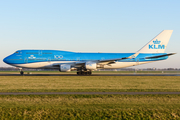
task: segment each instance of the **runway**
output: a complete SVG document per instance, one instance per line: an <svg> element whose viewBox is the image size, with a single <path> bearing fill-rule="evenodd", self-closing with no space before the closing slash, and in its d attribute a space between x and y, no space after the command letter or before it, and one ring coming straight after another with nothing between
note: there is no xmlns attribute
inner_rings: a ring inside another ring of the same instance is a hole
<svg viewBox="0 0 180 120"><path fill-rule="evenodd" d="M3 92L5 93L0 93L0 95L174 95L172 94L180 95L180 92Z"/></svg>
<svg viewBox="0 0 180 120"><path fill-rule="evenodd" d="M87 75L90 76L180 76L180 74L172 73L155 73L157 74L151 73L124 73L126 74L120 73L121 74L115 73L106 73L108 74L104 73L100 74L102 73L94 73L91 75ZM86 75L77 75L74 73L67 74L67 73L65 74L24 74L23 76L88 76ZM0 74L0 76L21 76L20 74Z"/></svg>

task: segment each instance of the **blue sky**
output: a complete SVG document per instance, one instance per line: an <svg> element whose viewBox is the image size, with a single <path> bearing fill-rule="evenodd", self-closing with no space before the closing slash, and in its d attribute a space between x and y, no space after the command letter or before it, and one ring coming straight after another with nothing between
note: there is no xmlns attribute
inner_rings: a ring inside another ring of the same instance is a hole
<svg viewBox="0 0 180 120"><path fill-rule="evenodd" d="M163 30L165 29L174 30L166 50L167 53L174 52L179 53L171 57L168 60L144 65L137 66L136 68L144 68L148 67L167 68L171 67L176 68L180 68L180 20L180 0L153 0L149 1L141 0L73 0L28 0L30 1L22 0L7 0L5 1L0 1L0 67L4 67L9 66L2 62L4 57L20 49L55 49L79 52L114 52L118 53L131 52L135 52L145 45L149 41Z"/></svg>

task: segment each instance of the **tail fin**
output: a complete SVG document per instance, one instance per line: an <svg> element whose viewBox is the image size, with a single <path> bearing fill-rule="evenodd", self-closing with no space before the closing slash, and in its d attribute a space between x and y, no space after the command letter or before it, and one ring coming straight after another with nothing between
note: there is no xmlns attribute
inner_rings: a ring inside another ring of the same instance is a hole
<svg viewBox="0 0 180 120"><path fill-rule="evenodd" d="M142 48L136 53L164 53L165 50L167 46L169 40L173 31L174 30L163 30L161 33L154 38Z"/></svg>

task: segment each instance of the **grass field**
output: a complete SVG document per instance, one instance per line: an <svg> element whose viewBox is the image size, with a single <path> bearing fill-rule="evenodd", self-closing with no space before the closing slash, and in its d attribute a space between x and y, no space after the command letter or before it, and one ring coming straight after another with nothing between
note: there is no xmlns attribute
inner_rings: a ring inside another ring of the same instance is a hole
<svg viewBox="0 0 180 120"><path fill-rule="evenodd" d="M3 119L60 119L180 119L180 95L33 95L35 96L29 95L31 96L0 96L0 118Z"/></svg>
<svg viewBox="0 0 180 120"><path fill-rule="evenodd" d="M0 92L63 92L73 92L78 91L82 92L82 91L86 92L93 91L102 92L102 91L106 92L125 91L180 91L180 76L0 76Z"/></svg>
<svg viewBox="0 0 180 120"><path fill-rule="evenodd" d="M3 119L99 119L121 119L125 120L130 119L173 119L180 119L180 95L0 95L0 118ZM58 92L62 91L65 92L72 91L70 92L77 91L81 92L84 91L102 91L106 92L111 91L111 92L124 91L180 91L180 76L0 76L0 92Z"/></svg>

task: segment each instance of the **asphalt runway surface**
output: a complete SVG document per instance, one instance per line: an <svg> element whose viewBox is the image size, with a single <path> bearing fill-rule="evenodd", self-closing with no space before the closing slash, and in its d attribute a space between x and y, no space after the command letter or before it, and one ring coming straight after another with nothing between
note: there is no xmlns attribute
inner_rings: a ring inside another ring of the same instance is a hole
<svg viewBox="0 0 180 120"><path fill-rule="evenodd" d="M22 76L180 76L180 74L172 73L155 73L157 74L151 73L124 73L126 74L119 73L121 74L115 73L109 73L105 74L107 73L101 73L103 74L99 73L97 73L99 74L95 73L91 75L77 75L74 73L75 74L71 73L69 74L25 74ZM21 76L23 75L17 74L0 74L0 76Z"/></svg>
<svg viewBox="0 0 180 120"><path fill-rule="evenodd" d="M180 93L180 92L3 92L5 93L0 93L0 95L168 95L172 94L170 95L174 94L179 95Z"/></svg>

